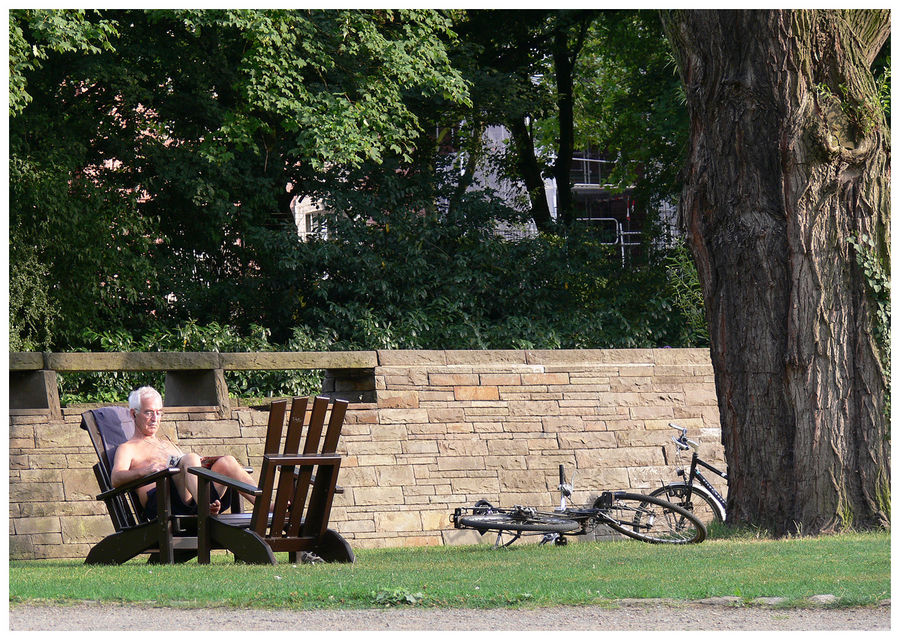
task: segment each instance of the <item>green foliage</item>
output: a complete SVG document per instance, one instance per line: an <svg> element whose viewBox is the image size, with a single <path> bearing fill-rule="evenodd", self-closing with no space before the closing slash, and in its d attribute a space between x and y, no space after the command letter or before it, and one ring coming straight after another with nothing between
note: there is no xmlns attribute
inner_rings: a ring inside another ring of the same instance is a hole
<svg viewBox="0 0 900 640"><path fill-rule="evenodd" d="M434 194L428 178L399 170L368 177L368 188L330 194L329 207L345 214L328 217L329 238L279 245L281 258L278 280L260 285L282 291L279 321L273 312L268 327L309 325L328 333L337 349L401 348L406 349L575 348L681 346L688 340L684 320L668 299L664 264L659 258L622 267L619 251L603 244L591 228L576 228L564 237L547 235L507 242L495 234L496 220L518 220L517 213L484 193L471 192L457 199L455 206L445 211L434 211L433 200L442 201L443 191Z"/></svg>
<svg viewBox="0 0 900 640"><path fill-rule="evenodd" d="M110 39L117 35L115 25L107 20L91 20L98 12L91 12L91 16L84 10L65 10L22 9L9 11L9 93L10 115L18 114L33 100L28 91L27 74L40 68L52 53L78 52L90 54L113 49Z"/></svg>
<svg viewBox="0 0 900 640"><path fill-rule="evenodd" d="M885 121L891 123L891 71L890 56L887 56L884 67L876 77L878 100L884 115Z"/></svg>
<svg viewBox="0 0 900 640"><path fill-rule="evenodd" d="M705 305L698 272L686 243L682 242L678 243L666 260L667 275L674 305L679 309L685 319L688 332L688 342L697 346L709 344L709 331L705 314Z"/></svg>
<svg viewBox="0 0 900 640"><path fill-rule="evenodd" d="M49 340L54 348L78 346L84 329L122 325L130 332L141 332L153 322L222 321L247 331L253 319L252 281L259 269L269 269L278 257L263 253L272 235L282 233L292 195L307 189L325 163L354 165L393 154L409 157L422 130L409 96L465 104L467 87L447 60L446 43L452 37L447 19L435 11L313 11L173 10L80 12L51 10L14 12L10 31L14 117L10 121L10 241L28 250L11 256L13 268L30 256L47 267L49 306L60 311ZM41 313L36 307L23 313L30 317Z"/></svg>
<svg viewBox="0 0 900 640"><path fill-rule="evenodd" d="M852 236L848 241L854 250L855 258L865 280L867 294L871 305L872 333L879 351L882 367L887 380L886 415L890 417L891 340L891 288L889 266L886 260L880 257L874 240L865 233L858 237Z"/></svg>
<svg viewBox="0 0 900 640"><path fill-rule="evenodd" d="M582 80L576 85L577 127L580 145L599 148L617 161L610 182L621 187L635 185L638 199L649 204L676 200L681 188L679 173L684 161L689 129L684 93L669 44L656 11L617 10L603 12L595 23L579 70Z"/></svg>
<svg viewBox="0 0 900 640"><path fill-rule="evenodd" d="M39 351L46 350L50 344L54 322L59 313L51 304L47 269L26 246L18 246L13 249L17 254L15 260L16 268L10 270L9 289L9 351Z"/></svg>
<svg viewBox="0 0 900 640"><path fill-rule="evenodd" d="M389 607L400 605L424 605L426 598L422 592L411 593L402 589L394 589L386 590L382 589L372 593L372 601L376 606Z"/></svg>

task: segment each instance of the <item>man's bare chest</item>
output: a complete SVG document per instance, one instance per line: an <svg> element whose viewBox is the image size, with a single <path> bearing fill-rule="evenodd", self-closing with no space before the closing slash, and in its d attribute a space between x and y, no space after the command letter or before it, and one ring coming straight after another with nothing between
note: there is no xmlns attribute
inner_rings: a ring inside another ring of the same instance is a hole
<svg viewBox="0 0 900 640"><path fill-rule="evenodd" d="M169 463L172 458L180 458L182 453L174 444L167 440L161 440L155 439L140 441L135 444L132 462L132 467L141 466L154 461L161 461Z"/></svg>

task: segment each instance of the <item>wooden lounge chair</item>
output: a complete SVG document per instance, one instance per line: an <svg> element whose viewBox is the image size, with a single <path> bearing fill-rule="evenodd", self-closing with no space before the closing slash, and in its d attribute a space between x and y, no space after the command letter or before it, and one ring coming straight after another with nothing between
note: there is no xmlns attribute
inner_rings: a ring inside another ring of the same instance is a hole
<svg viewBox="0 0 900 640"><path fill-rule="evenodd" d="M319 446L330 398L318 397L314 400L302 453L299 448L308 404L308 398L293 398L283 452L279 453L287 401L272 401L258 486L251 486L202 468L188 469L199 478L198 498L201 503L209 498L210 482L214 481L255 498L253 513L212 515L202 512L198 517L198 563L209 563L211 548L223 548L233 552L236 561L259 564L276 564L275 552L288 552L291 563L301 559L332 562L353 562L355 558L351 547L343 537L327 527L342 457L335 453L348 402L336 399L332 406L327 430L320 450Z"/></svg>
<svg viewBox="0 0 900 640"><path fill-rule="evenodd" d="M162 470L116 488L111 483L112 464L118 446L132 437L135 425L128 409L119 405L86 411L82 416L81 428L87 431L99 461L92 467L101 492L96 498L105 502L115 531L93 546L86 559L86 564L120 564L144 553L150 553L149 562L170 564L189 560L197 555L196 515L172 515L169 484L180 469L174 468ZM157 518L147 519L138 499L136 489L141 486L156 483L158 502ZM232 511L240 512L240 499L236 495L232 502ZM208 463L216 458L207 458Z"/></svg>

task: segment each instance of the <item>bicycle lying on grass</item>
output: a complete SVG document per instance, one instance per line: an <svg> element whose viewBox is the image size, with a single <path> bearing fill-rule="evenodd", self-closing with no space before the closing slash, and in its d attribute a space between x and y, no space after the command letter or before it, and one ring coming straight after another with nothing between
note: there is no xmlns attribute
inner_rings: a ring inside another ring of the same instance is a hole
<svg viewBox="0 0 900 640"><path fill-rule="evenodd" d="M456 528L477 530L483 535L489 531L498 531L495 547L508 546L524 535L544 534L541 544L551 542L559 546L567 543L565 535L587 535L601 525L605 525L626 536L648 543L685 544L702 542L706 536L706 529L702 522L689 511L658 497L619 491L601 493L590 507L580 508L567 507L566 501L573 493L573 485L566 482L563 465L559 465L560 506L551 512L537 510L533 507L515 506L511 508L496 507L481 499L472 507L456 508L450 519ZM504 534L514 536L505 542L501 539Z"/></svg>
<svg viewBox="0 0 900 640"><path fill-rule="evenodd" d="M681 431L681 436L671 438L676 446L676 462L680 468L676 472L683 480L670 483L654 490L649 495L666 500L696 515L707 527L714 522L724 522L726 515L726 500L712 485L703 474L698 467L702 467L727 480L727 474L700 458L698 452L699 444L687 438L687 429L673 423L669 423L670 427ZM682 459L682 452L693 450L689 471L686 471ZM667 451L663 447L663 453L668 465Z"/></svg>

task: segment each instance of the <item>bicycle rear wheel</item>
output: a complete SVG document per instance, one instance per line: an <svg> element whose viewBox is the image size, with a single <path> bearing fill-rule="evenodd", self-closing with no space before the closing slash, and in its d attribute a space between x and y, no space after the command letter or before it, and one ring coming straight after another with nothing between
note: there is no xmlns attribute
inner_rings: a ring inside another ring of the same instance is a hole
<svg viewBox="0 0 900 640"><path fill-rule="evenodd" d="M653 490L649 495L660 498L683 508L691 512L700 519L707 528L714 522L723 522L721 510L714 498L703 489L695 486L690 489L690 500L687 499L689 489L685 483L673 483Z"/></svg>
<svg viewBox="0 0 900 640"><path fill-rule="evenodd" d="M706 536L706 528L698 518L687 510L659 498L640 494L616 493L611 506L603 506L598 499L594 507L602 510L605 524L626 536L649 543L686 544L702 542Z"/></svg>
<svg viewBox="0 0 900 640"><path fill-rule="evenodd" d="M579 522L550 515L536 514L525 517L519 517L504 513L465 514L458 518L459 525L483 531L488 530L524 532L532 531L554 533L564 533L578 530L582 527Z"/></svg>

